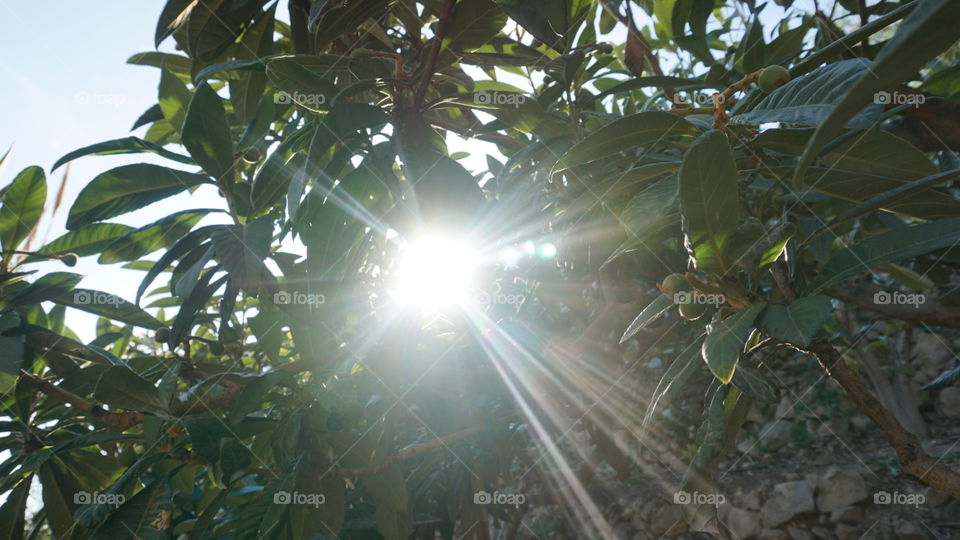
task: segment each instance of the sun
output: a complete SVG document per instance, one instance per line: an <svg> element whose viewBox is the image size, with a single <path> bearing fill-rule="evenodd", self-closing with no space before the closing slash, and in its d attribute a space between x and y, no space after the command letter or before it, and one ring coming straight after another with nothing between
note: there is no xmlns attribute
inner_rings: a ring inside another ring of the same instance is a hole
<svg viewBox="0 0 960 540"><path fill-rule="evenodd" d="M432 234L423 236L402 246L399 260L391 292L396 301L404 305L433 309L464 305L469 302L474 291L477 270L479 265L478 253L469 243L452 237Z"/></svg>

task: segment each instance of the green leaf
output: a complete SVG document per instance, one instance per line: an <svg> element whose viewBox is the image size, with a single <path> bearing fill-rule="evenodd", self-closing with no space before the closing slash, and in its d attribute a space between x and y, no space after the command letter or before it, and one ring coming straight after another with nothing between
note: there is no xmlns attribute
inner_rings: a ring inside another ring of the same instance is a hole
<svg viewBox="0 0 960 540"><path fill-rule="evenodd" d="M744 73L751 73L760 69L766 65L766 54L763 32L763 26L760 20L754 16L748 26L736 52L735 59L735 64L740 71Z"/></svg>
<svg viewBox="0 0 960 540"><path fill-rule="evenodd" d="M6 500L0 508L0 540L21 540L25 531L25 515L26 505L31 485L32 477L27 477L11 491Z"/></svg>
<svg viewBox="0 0 960 540"><path fill-rule="evenodd" d="M51 299L59 304L68 306L113 320L122 322L149 329L157 329L164 325L161 322L137 306L117 296L100 291L80 288L75 288L72 292L60 295Z"/></svg>
<svg viewBox="0 0 960 540"><path fill-rule="evenodd" d="M135 229L126 225L110 223L94 223L66 233L41 248L38 252L44 254L57 254L74 253L81 257L99 253L116 239ZM41 260L35 257L28 257L28 260Z"/></svg>
<svg viewBox="0 0 960 540"><path fill-rule="evenodd" d="M635 149L656 144L670 137L684 135L693 136L700 130L684 118L670 113L659 111L649 111L635 114L618 119L592 133L572 147L561 159L554 168L553 174L572 167L585 164L622 151Z"/></svg>
<svg viewBox="0 0 960 540"><path fill-rule="evenodd" d="M862 58L855 58L837 62L823 66L809 73L792 80L767 95L749 112L733 115L729 123L756 125L771 122L781 122L793 124L820 125L843 99L849 89L863 76L869 76L872 70L870 61ZM851 122L851 126L867 126L879 118L882 106L873 106L864 111Z"/></svg>
<svg viewBox="0 0 960 540"><path fill-rule="evenodd" d="M175 261L186 255L189 251L203 244L212 232L222 225L209 225L197 229L184 236L179 240L156 261L148 270L138 289L136 299L136 304L139 305L141 299L147 288L159 274L168 268Z"/></svg>
<svg viewBox="0 0 960 540"><path fill-rule="evenodd" d="M796 179L803 178L805 170L814 160L823 146L837 134L847 122L866 106L875 100L875 92L891 90L896 85L913 78L919 69L957 41L955 24L960 18L960 3L953 0L923 0L901 24L892 38L886 42L876 57L868 72L858 77L854 84L846 87L842 98L823 121L808 144L796 168Z"/></svg>
<svg viewBox="0 0 960 540"><path fill-rule="evenodd" d="M655 320L669 309L675 305L672 299L664 295L659 295L638 314L628 327L622 336L619 343L622 344L631 338L642 329Z"/></svg>
<svg viewBox="0 0 960 540"><path fill-rule="evenodd" d="M708 326L709 333L703 344L701 352L703 358L714 375L724 384L730 383L735 371L741 354L759 313L766 307L766 303L762 302L750 306L722 320L717 321Z"/></svg>
<svg viewBox="0 0 960 540"><path fill-rule="evenodd" d="M11 251L17 249L19 245L30 233L36 225L42 213L46 201L47 189L45 175L42 169L36 166L32 166L24 169L16 176L11 184L5 188L2 194L0 213L0 245L4 249L3 263L9 262L14 255Z"/></svg>
<svg viewBox="0 0 960 540"><path fill-rule="evenodd" d="M713 130L706 133L697 139L686 153L679 174L679 197L682 209L685 243L698 269L724 272L729 268L724 259L724 252L730 238L737 228L739 208L736 164L726 136L722 132Z"/></svg>
<svg viewBox="0 0 960 540"><path fill-rule="evenodd" d="M99 264L110 264L138 259L161 248L167 247L185 235L204 217L211 212L218 211L211 209L200 209L175 212L151 224L129 232L112 243L104 250L98 260Z"/></svg>
<svg viewBox="0 0 960 540"><path fill-rule="evenodd" d="M742 363L737 367L731 382L745 394L755 400L768 403L777 403L779 400L779 393L776 386L766 377L757 370Z"/></svg>
<svg viewBox="0 0 960 540"><path fill-rule="evenodd" d="M173 128L177 134L181 133L188 105L192 96L185 83L167 69L161 69L161 75L158 90L158 105L164 118Z"/></svg>
<svg viewBox="0 0 960 540"><path fill-rule="evenodd" d="M207 83L201 83L191 100L184 119L182 134L182 142L196 162L209 174L218 179L231 179L234 159L234 151L228 122L222 100Z"/></svg>
<svg viewBox="0 0 960 540"><path fill-rule="evenodd" d="M102 142L75 150L61 157L51 168L51 172L64 164L82 156L95 155L109 155L139 153L153 153L172 160L189 165L196 164L191 158L169 151L160 146L136 137L131 136Z"/></svg>
<svg viewBox="0 0 960 540"><path fill-rule="evenodd" d="M195 3L195 0L167 0L158 20L154 38L156 47L159 47L160 43L179 28L186 20Z"/></svg>
<svg viewBox="0 0 960 540"><path fill-rule="evenodd" d="M826 224L828 228L848 220L861 216L878 209L891 210L896 207L900 212L910 215L921 213L925 215L931 215L932 208L927 201L922 202L922 207L918 209L904 206L903 201L910 200L912 195L927 191L928 188L941 184L960 176L960 168L932 175L902 184L897 187L883 191L845 211ZM955 200L947 196L951 200L942 202L948 204L955 203Z"/></svg>
<svg viewBox="0 0 960 540"><path fill-rule="evenodd" d="M646 434L653 418L658 410L662 409L662 404L670 401L672 397L687 388L685 384L701 364L700 357L700 352L704 337L700 336L696 340L677 355L660 380L651 397L641 425L641 436Z"/></svg>
<svg viewBox="0 0 960 540"><path fill-rule="evenodd" d="M173 494L168 477L161 477L150 484L127 501L102 524L93 534L92 540L112 540L118 538L135 538L145 540L166 540L171 537L172 517L174 509Z"/></svg>
<svg viewBox="0 0 960 540"><path fill-rule="evenodd" d="M42 493L43 507L46 513L49 524L55 538L68 538L75 525L73 516L76 506L73 496L81 490L73 473L63 469L63 465L52 459L40 466L39 475L43 489Z"/></svg>
<svg viewBox="0 0 960 540"><path fill-rule="evenodd" d="M475 0L468 2L459 2L454 6L443 41L444 46L459 51L476 49L486 44L503 29L507 18L505 13L491 0Z"/></svg>
<svg viewBox="0 0 960 540"><path fill-rule="evenodd" d="M94 394L97 399L112 406L130 410L150 412L162 414L167 414L167 404L156 387L152 384L127 367L119 366L111 366L104 371L98 380Z"/></svg>
<svg viewBox="0 0 960 540"><path fill-rule="evenodd" d="M86 224L118 216L141 208L209 181L207 177L150 164L135 164L114 168L99 175L83 188L70 210L67 221L67 229L74 230Z"/></svg>
<svg viewBox="0 0 960 540"><path fill-rule="evenodd" d="M59 297L68 293L83 279L82 275L66 272L52 272L38 279L26 287L17 292L8 302L8 306L33 305Z"/></svg>
<svg viewBox="0 0 960 540"><path fill-rule="evenodd" d="M953 246L960 241L960 218L952 218L897 229L869 238L833 254L822 267L814 280L809 283L805 295L815 294L858 274L888 263L896 262L939 249Z"/></svg>
<svg viewBox="0 0 960 540"><path fill-rule="evenodd" d="M779 340L793 344L803 346L807 345L829 316L833 309L832 301L826 296L810 296L796 300L788 306L777 304L770 304L756 322L757 327L765 333Z"/></svg>
<svg viewBox="0 0 960 540"><path fill-rule="evenodd" d="M213 232L211 238L217 260L222 264L236 284L255 295L260 284L272 276L263 261L269 253L273 230L272 221L268 218L262 218L240 226L225 226Z"/></svg>

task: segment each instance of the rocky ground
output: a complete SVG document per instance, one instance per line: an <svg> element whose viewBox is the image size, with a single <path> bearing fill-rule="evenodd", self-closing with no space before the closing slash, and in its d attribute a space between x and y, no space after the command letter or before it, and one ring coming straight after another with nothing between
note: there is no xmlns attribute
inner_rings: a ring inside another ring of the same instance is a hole
<svg viewBox="0 0 960 540"><path fill-rule="evenodd" d="M779 371L782 385L781 401L752 411L737 441L737 449L722 462L715 477L717 489L726 498L717 510L725 532L719 536L688 532L683 517L683 506L673 501L679 476L664 470L662 474L638 473L627 480L609 481L602 491L607 495L606 519L615 525L616 537L628 540L673 538L790 539L872 539L883 540L960 539L960 500L900 476L895 455L866 416L854 409L834 382L823 378L820 369L808 360L800 359ZM960 386L933 392L918 392L921 412L931 434L923 441L927 451L955 469L960 469ZM920 334L914 347L908 374L918 388L955 364L960 343L948 336ZM649 451L641 453L654 469L659 461Z"/></svg>

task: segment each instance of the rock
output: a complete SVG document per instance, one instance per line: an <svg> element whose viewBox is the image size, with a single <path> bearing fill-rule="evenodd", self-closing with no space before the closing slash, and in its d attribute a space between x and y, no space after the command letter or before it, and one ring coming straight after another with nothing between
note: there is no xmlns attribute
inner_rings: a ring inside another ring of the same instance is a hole
<svg viewBox="0 0 960 540"><path fill-rule="evenodd" d="M797 405L796 400L792 399L788 396L784 396L778 404L775 413L775 419L781 420L785 418L789 418L795 415Z"/></svg>
<svg viewBox="0 0 960 540"><path fill-rule="evenodd" d="M861 522L863 517L863 512L858 506L847 506L833 510L830 514L830 522L835 523L857 524Z"/></svg>
<svg viewBox="0 0 960 540"><path fill-rule="evenodd" d="M912 364L918 370L932 377L936 376L947 367L953 356L949 346L949 341L942 336L934 333L922 333L917 336L912 348L912 352L914 357Z"/></svg>
<svg viewBox="0 0 960 540"><path fill-rule="evenodd" d="M759 540L789 540L789 536L783 531L774 529L763 529L760 534Z"/></svg>
<svg viewBox="0 0 960 540"><path fill-rule="evenodd" d="M814 535L810 532L806 530L801 529L797 527L788 527L787 532L791 540L815 540Z"/></svg>
<svg viewBox="0 0 960 540"><path fill-rule="evenodd" d="M650 531L659 537L675 535L686 531L686 523L683 510L679 505L669 504L657 509L651 518L650 523Z"/></svg>
<svg viewBox="0 0 960 540"><path fill-rule="evenodd" d="M787 522L797 516L815 511L814 498L814 487L811 483L804 481L787 482L776 485L761 511L762 522L765 527L773 528Z"/></svg>
<svg viewBox="0 0 960 540"><path fill-rule="evenodd" d="M763 446L770 450L776 450L788 444L791 440L791 422L783 420L776 421L767 422L760 430L758 435Z"/></svg>
<svg viewBox="0 0 960 540"><path fill-rule="evenodd" d="M820 540L835 540L835 535L828 529L824 527L816 526L811 529L815 537Z"/></svg>
<svg viewBox="0 0 960 540"><path fill-rule="evenodd" d="M732 507L727 514L724 522L727 527L735 538L745 539L758 537L761 531L761 521L759 513Z"/></svg>
<svg viewBox="0 0 960 540"><path fill-rule="evenodd" d="M739 506L747 510L758 511L761 509L762 505L759 490L750 490L741 497Z"/></svg>
<svg viewBox="0 0 960 540"><path fill-rule="evenodd" d="M940 403L940 411L949 418L956 419L960 418L960 388L956 387L949 387L940 391L939 399Z"/></svg>
<svg viewBox="0 0 960 540"><path fill-rule="evenodd" d="M860 528L854 526L843 524L841 524L836 527L835 533L838 540L859 540L861 536L862 532Z"/></svg>
<svg viewBox="0 0 960 540"><path fill-rule="evenodd" d="M857 472L847 470L831 469L821 477L818 483L818 492L816 504L819 511L827 513L837 509L855 504L868 498L867 484Z"/></svg>
<svg viewBox="0 0 960 540"><path fill-rule="evenodd" d="M615 539L620 540L630 540L632 535L630 524L626 523L619 523L614 526L613 531L613 535Z"/></svg>
<svg viewBox="0 0 960 540"><path fill-rule="evenodd" d="M900 521L895 528L894 532L898 540L927 540L928 536L922 529L920 526L908 521Z"/></svg>

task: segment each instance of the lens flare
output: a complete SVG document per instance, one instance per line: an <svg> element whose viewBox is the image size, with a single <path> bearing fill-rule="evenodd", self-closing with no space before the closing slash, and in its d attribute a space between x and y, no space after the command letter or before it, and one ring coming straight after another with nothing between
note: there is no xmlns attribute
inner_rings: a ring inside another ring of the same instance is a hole
<svg viewBox="0 0 960 540"><path fill-rule="evenodd" d="M418 239L403 246L392 292L394 299L401 304L433 309L465 304L470 300L475 284L475 276L479 261L476 250L464 242L442 236L430 235Z"/></svg>

